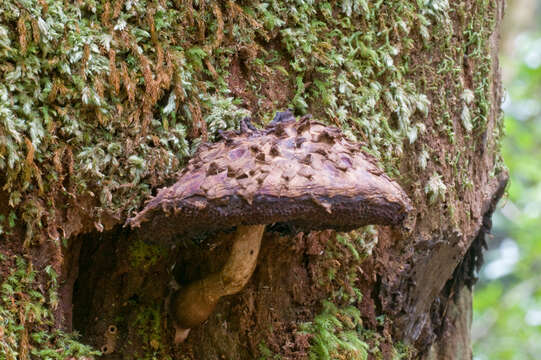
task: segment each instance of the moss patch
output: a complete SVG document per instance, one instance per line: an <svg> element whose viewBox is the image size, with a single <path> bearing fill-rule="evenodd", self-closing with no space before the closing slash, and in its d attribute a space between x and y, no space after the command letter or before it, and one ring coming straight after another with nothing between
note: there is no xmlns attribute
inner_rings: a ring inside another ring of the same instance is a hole
<svg viewBox="0 0 541 360"><path fill-rule="evenodd" d="M344 1L340 3L289 1L258 1L243 5L235 3L154 1L115 2L88 0L66 5L60 0L7 1L0 4L0 79L0 130L0 169L6 173L4 189L10 192L9 204L28 225L28 239L44 226L50 235L63 225L64 197L75 203L84 196L92 199L88 213L99 229L110 215L117 220L136 210L152 189L177 171L201 141L213 141L220 130L237 128L240 118L251 113L263 123L272 118L274 111L289 106L340 127L364 144L364 148L380 160L389 174L399 176L403 150L423 137L432 119L453 142L457 131L454 120L461 116L465 128L482 131L487 118L490 63L486 40L494 25L490 15L471 22L466 15L471 11L491 13L488 0L477 0L471 8L462 3L451 7L447 1ZM443 36L439 57L419 64L419 51L431 51L433 38ZM467 90L474 94L474 100L465 103L460 115L451 113L456 96ZM451 37L459 31L455 25L463 25L464 46L458 49ZM463 65L480 70L468 75ZM456 62L463 55L468 64Z"/></svg>
<svg viewBox="0 0 541 360"><path fill-rule="evenodd" d="M367 360L369 356L373 359L413 359L414 351L401 344L382 350L383 345L386 341L383 336L374 331L368 330L363 327L360 310L353 306L338 307L330 301L322 301L322 311L311 321L301 325L300 329L311 336L311 346L309 352L309 358L319 360L344 359Z"/></svg>
<svg viewBox="0 0 541 360"><path fill-rule="evenodd" d="M27 240L37 235L39 228L47 227L50 235L63 225L62 213L66 205L60 201L66 197L76 205L79 198L89 197L93 199L87 215L94 219L99 230L103 216L119 217L131 212L148 196L151 189L177 170L183 159L189 155L201 140L213 140L219 130L234 128L247 111L237 108L224 80L233 49L221 49L219 38L209 39L204 33L220 27L220 10L218 6L195 8L163 1L110 2L92 0L68 4L58 0L29 0L25 1L4 1L0 6L0 77L2 81L0 88L0 169L6 174L3 186L10 194L9 203L28 226Z"/></svg>
<svg viewBox="0 0 541 360"><path fill-rule="evenodd" d="M134 324L132 325L139 329L138 335L142 340L143 347L142 350L145 354L140 354L136 357L143 359L154 359L158 358L163 359L170 359L165 352L168 347L168 342L166 341L162 321L163 323L161 308L158 306L147 305L149 306L141 306L137 309L138 313Z"/></svg>
<svg viewBox="0 0 541 360"><path fill-rule="evenodd" d="M57 359L61 360L72 357L90 357L101 354L90 347L79 342L77 334L68 334L54 329L54 322L53 311L58 306L57 287L57 275L51 267L45 267L45 274L41 275L34 271L31 264L17 256L14 261L15 268L5 279L0 286L0 359L7 360L38 358L43 359ZM46 281L41 281L40 276L45 277ZM47 284L47 288L43 288L40 284Z"/></svg>
<svg viewBox="0 0 541 360"><path fill-rule="evenodd" d="M129 252L130 260L131 264L134 268L138 268L144 271L156 264L160 259L164 257L167 253L166 249L163 248L158 245L149 243L139 239L138 239L131 244L130 243Z"/></svg>
<svg viewBox="0 0 541 360"><path fill-rule="evenodd" d="M363 294L361 288L366 281L359 269L363 268L368 272L372 264L363 264L370 256L377 245L379 236L377 228L373 226L367 226L356 231L336 234L335 238L327 242L324 253L324 264L321 268L322 274L318 276L320 280L319 287L325 288L330 297L321 302L321 310L311 321L298 324L301 333L309 336L310 345L308 353L310 359L396 359L413 359L415 354L414 350L399 343L395 344L388 331L392 326L391 322L382 315L377 316L375 303L370 293Z"/></svg>

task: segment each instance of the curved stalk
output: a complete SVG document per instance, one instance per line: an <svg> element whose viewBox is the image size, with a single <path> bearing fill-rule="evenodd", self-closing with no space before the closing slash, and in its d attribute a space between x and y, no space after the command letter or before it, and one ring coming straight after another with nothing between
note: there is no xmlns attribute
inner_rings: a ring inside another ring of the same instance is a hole
<svg viewBox="0 0 541 360"><path fill-rule="evenodd" d="M210 275L203 279L198 280L175 292L171 300L171 315L174 320L176 332L175 337L175 343L183 342L188 335L190 329L204 322L210 316L221 296L236 294L244 287L250 278L257 264L257 258L265 225L254 225L252 226L238 226L229 258L221 271Z"/></svg>

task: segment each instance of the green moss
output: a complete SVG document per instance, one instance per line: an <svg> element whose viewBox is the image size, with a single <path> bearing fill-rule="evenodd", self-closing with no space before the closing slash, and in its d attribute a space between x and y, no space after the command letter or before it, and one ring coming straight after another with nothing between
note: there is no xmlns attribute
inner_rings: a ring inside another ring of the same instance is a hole
<svg viewBox="0 0 541 360"><path fill-rule="evenodd" d="M299 328L304 332L311 335L309 355L311 359L367 359L368 354L375 354L374 341L367 336L373 333L364 328L361 319L361 314L357 307L362 299L362 293L357 286L359 273L358 268L370 253L378 240L378 234L376 228L371 225L355 231L337 234L336 241L328 241L325 251L326 265L326 279L320 285L324 288L332 289L328 300L322 302L323 309L311 322L299 324Z"/></svg>
<svg viewBox="0 0 541 360"><path fill-rule="evenodd" d="M374 359L384 359L381 346L385 339L375 331L364 329L359 310L353 306L338 307L331 301L322 301L322 311L316 316L312 322L307 322L300 325L301 332L311 335L309 354L309 359L325 360L338 359L367 360L369 355ZM398 342L390 350L391 359L395 360L404 359L413 359L415 351L410 347Z"/></svg>
<svg viewBox="0 0 541 360"><path fill-rule="evenodd" d="M205 1L194 4L169 1L140 0L128 3L86 0L67 5L61 0L7 0L0 5L0 80L0 129L4 135L0 140L0 168L6 175L4 189L10 193L10 205L17 210L17 216L28 224L27 240L31 239L45 223L50 227L58 226L55 210L64 206L55 202L61 195L76 200L85 196L95 199L89 213L99 227L101 217L111 214L124 217L136 210L154 187L176 172L202 140L214 140L219 130L237 128L240 119L250 113L239 106L244 100L232 96L227 81L232 60L240 57L247 69L247 89L260 103L268 97L261 87L261 80L280 75L285 87L293 89L289 105L301 113L310 112L320 119L340 126L350 136L364 143L364 148L378 159L390 175L397 177L405 146L417 142L425 135L428 113L453 143L456 137L454 113L442 118L452 107L447 103L465 89L459 80L464 69L454 60L466 56L476 69L471 90L475 95L474 104L468 107L462 122L480 131L484 128L488 114L488 73L491 68L487 39L493 27L493 15L479 17L463 26L464 46L458 49L452 38L459 30L450 19L450 13L458 11L461 21L468 22L463 3L449 6L448 1L375 1L356 0L339 2L257 1L241 6L233 2L223 5ZM429 51L435 37L446 41L438 41L442 58L416 65L412 60L420 55L418 37ZM492 6L488 0L477 0L471 11L491 14ZM255 105L256 115L268 121L275 111ZM272 39L280 40L283 50L268 46ZM426 93L439 92L439 98L429 98Z"/></svg>
<svg viewBox="0 0 541 360"><path fill-rule="evenodd" d="M301 324L300 329L304 332L312 335L309 357L313 359L329 360L338 358L359 359L367 360L369 345L362 340L362 323L359 310L352 306L339 309L332 302L324 301L322 312L314 318L312 322Z"/></svg>
<svg viewBox="0 0 541 360"><path fill-rule="evenodd" d="M36 358L43 359L57 359L61 360L73 357L90 357L101 354L90 347L79 342L77 333L69 334L54 329L54 322L53 311L58 307L57 286L57 275L51 267L46 267L44 275L48 278L46 282L47 288L40 287L39 274L31 268L33 266L18 256L15 260L15 267L0 286L0 360L7 360Z"/></svg>
<svg viewBox="0 0 541 360"><path fill-rule="evenodd" d="M396 175L405 140L414 143L420 133L416 121L422 120L429 113L430 103L427 97L418 91L414 83L408 80L408 59L411 48L403 47L402 38L411 34L423 10L412 4L399 1L369 3L364 1L345 1L340 4L321 3L319 7L306 3L272 3L274 8L278 7L278 14L288 14L281 31L282 41L291 59L290 66L294 74L296 91L290 105L300 112L311 112L330 123L339 125L352 137L365 142L365 148L379 159L390 174Z"/></svg>
<svg viewBox="0 0 541 360"><path fill-rule="evenodd" d="M489 81L492 68L492 58L488 49L489 43L489 37L493 30L495 21L494 20L493 10L494 4L486 0L476 0L474 7L479 13L488 14L488 16L478 17L473 18L468 24L463 34L466 40L464 46L464 50L465 56L473 62L476 70L474 74L474 97L476 104L472 121L478 133L479 134L486 130L489 112L491 105L489 95L490 85Z"/></svg>
<svg viewBox="0 0 541 360"><path fill-rule="evenodd" d="M170 358L165 351L168 344L165 340L165 334L162 325L162 314L160 306L156 305L141 305L137 311L137 316L134 324L133 325L138 331L138 335L142 341L144 353L136 355L140 359L150 360L157 359L170 359Z"/></svg>
<svg viewBox="0 0 541 360"><path fill-rule="evenodd" d="M401 342L398 342L393 345L393 350L394 354L393 355L392 360L413 359L416 353L415 349L410 345L407 345Z"/></svg>
<svg viewBox="0 0 541 360"><path fill-rule="evenodd" d="M260 354L259 360L279 360L283 358L278 354L274 354L268 347L264 342L263 342L258 345L258 349Z"/></svg>
<svg viewBox="0 0 541 360"><path fill-rule="evenodd" d="M425 192L429 199L429 204L433 204L439 201L445 201L445 196L447 192L447 186L443 183L442 178L440 174L434 173L430 179L427 183L425 187Z"/></svg>
<svg viewBox="0 0 541 360"><path fill-rule="evenodd" d="M362 263L371 253L378 240L378 232L374 226L366 226L362 228L348 233L340 233L336 235L336 241L328 241L324 252L325 260L325 265L323 265L324 277L319 277L319 287L332 289L330 293L330 299L339 303L353 304L361 301L362 297L361 291L357 286L359 276L358 269Z"/></svg>
<svg viewBox="0 0 541 360"><path fill-rule="evenodd" d="M420 22L420 32L430 25L430 17L441 18L444 8L432 2L418 5L399 1L368 3L364 1L345 1L340 4L264 1L241 7L233 3L223 7L202 2L195 7L170 1L139 1L118 6L105 1L85 1L67 5L58 0L16 2L11 0L1 4L0 59L5 65L2 69L0 127L6 135L0 141L0 169L7 173L5 188L10 194L10 205L22 209L21 217L31 224L30 238L42 224L42 219L54 222L55 199L60 195L89 195L99 200L90 214L98 220L108 213L126 215L138 207L149 194L149 184L156 184L175 172L203 139L213 140L219 130L237 128L239 119L249 113L238 107L239 100L230 96L227 81L230 62L241 49L246 49L248 70L263 76L279 72L287 77L295 91L290 104L301 113L311 111L323 120L338 124L349 134L366 143L366 149L380 159L389 173L396 175L405 140L414 143L420 134L418 125L431 109L429 100L409 79L409 56L414 44L404 48L402 38L413 34ZM258 38L269 39L279 36L287 53L267 51L258 45ZM257 75L248 86L260 98L264 97ZM286 70L281 64L284 59L291 59ZM38 198L44 199L50 206L42 206ZM273 114L259 114L269 120ZM274 70L267 64L277 64Z"/></svg>
<svg viewBox="0 0 541 360"><path fill-rule="evenodd" d="M110 214L126 215L138 207L149 194L149 183L158 184L177 170L183 159L191 154L202 138L213 140L219 130L237 127L239 119L249 113L236 106L225 81L232 49L210 48L203 44L213 39L198 39L200 30L185 20L194 15L197 21L205 19L209 28L216 27L217 22L210 8L198 11L186 6L177 7L171 2L138 1L124 4L90 0L67 4L60 0L39 0L9 1L0 3L0 133L0 170L5 174L3 187L10 195L9 203L28 225L27 241L37 234L45 221L50 226L56 226L55 209L65 206L54 201L65 195L76 203L80 197L90 196L96 200L89 212L99 226L101 217ZM215 64L214 80L209 82L208 69L203 68L207 60Z"/></svg>
<svg viewBox="0 0 541 360"><path fill-rule="evenodd" d="M130 244L129 252L130 262L133 267L145 270L154 265L165 255L167 250L163 247L160 246L153 243L146 242L143 240L139 239Z"/></svg>

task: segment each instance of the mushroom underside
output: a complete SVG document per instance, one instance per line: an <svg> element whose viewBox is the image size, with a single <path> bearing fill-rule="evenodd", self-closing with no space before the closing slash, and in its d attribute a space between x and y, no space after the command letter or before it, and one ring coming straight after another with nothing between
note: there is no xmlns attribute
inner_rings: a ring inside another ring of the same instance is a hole
<svg viewBox="0 0 541 360"><path fill-rule="evenodd" d="M193 236L211 232L237 225L248 225L282 223L286 225L295 232L314 230L333 229L340 231L348 231L369 224L381 224L390 225L399 224L406 216L406 210L401 202L389 200L377 194L361 195L351 197L343 196L326 197L322 196L304 195L294 198L278 197L263 195L259 195L253 198L251 205L242 197L234 195L219 199L209 199L199 196L194 196L178 201L165 201L158 207L146 214L149 221L142 223L143 227L150 227L144 232L157 237L169 237L173 235Z"/></svg>

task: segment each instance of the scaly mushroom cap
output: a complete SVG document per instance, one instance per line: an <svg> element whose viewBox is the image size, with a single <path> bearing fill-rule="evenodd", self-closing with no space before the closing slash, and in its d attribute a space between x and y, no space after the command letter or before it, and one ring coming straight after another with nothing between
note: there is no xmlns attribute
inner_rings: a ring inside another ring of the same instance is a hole
<svg viewBox="0 0 541 360"><path fill-rule="evenodd" d="M127 221L134 228L146 222L151 231L162 235L185 234L189 235L242 225L287 223L299 230L334 229L344 231L370 224L399 224L411 208L410 201L401 187L376 166L372 158L362 152L359 145L348 140L339 129L305 118L298 122L289 111L278 114L268 127L258 131L246 121L242 124L240 133L229 132L222 134L224 139L214 144L203 144L180 174L178 180L174 185L163 189L134 217Z"/></svg>

